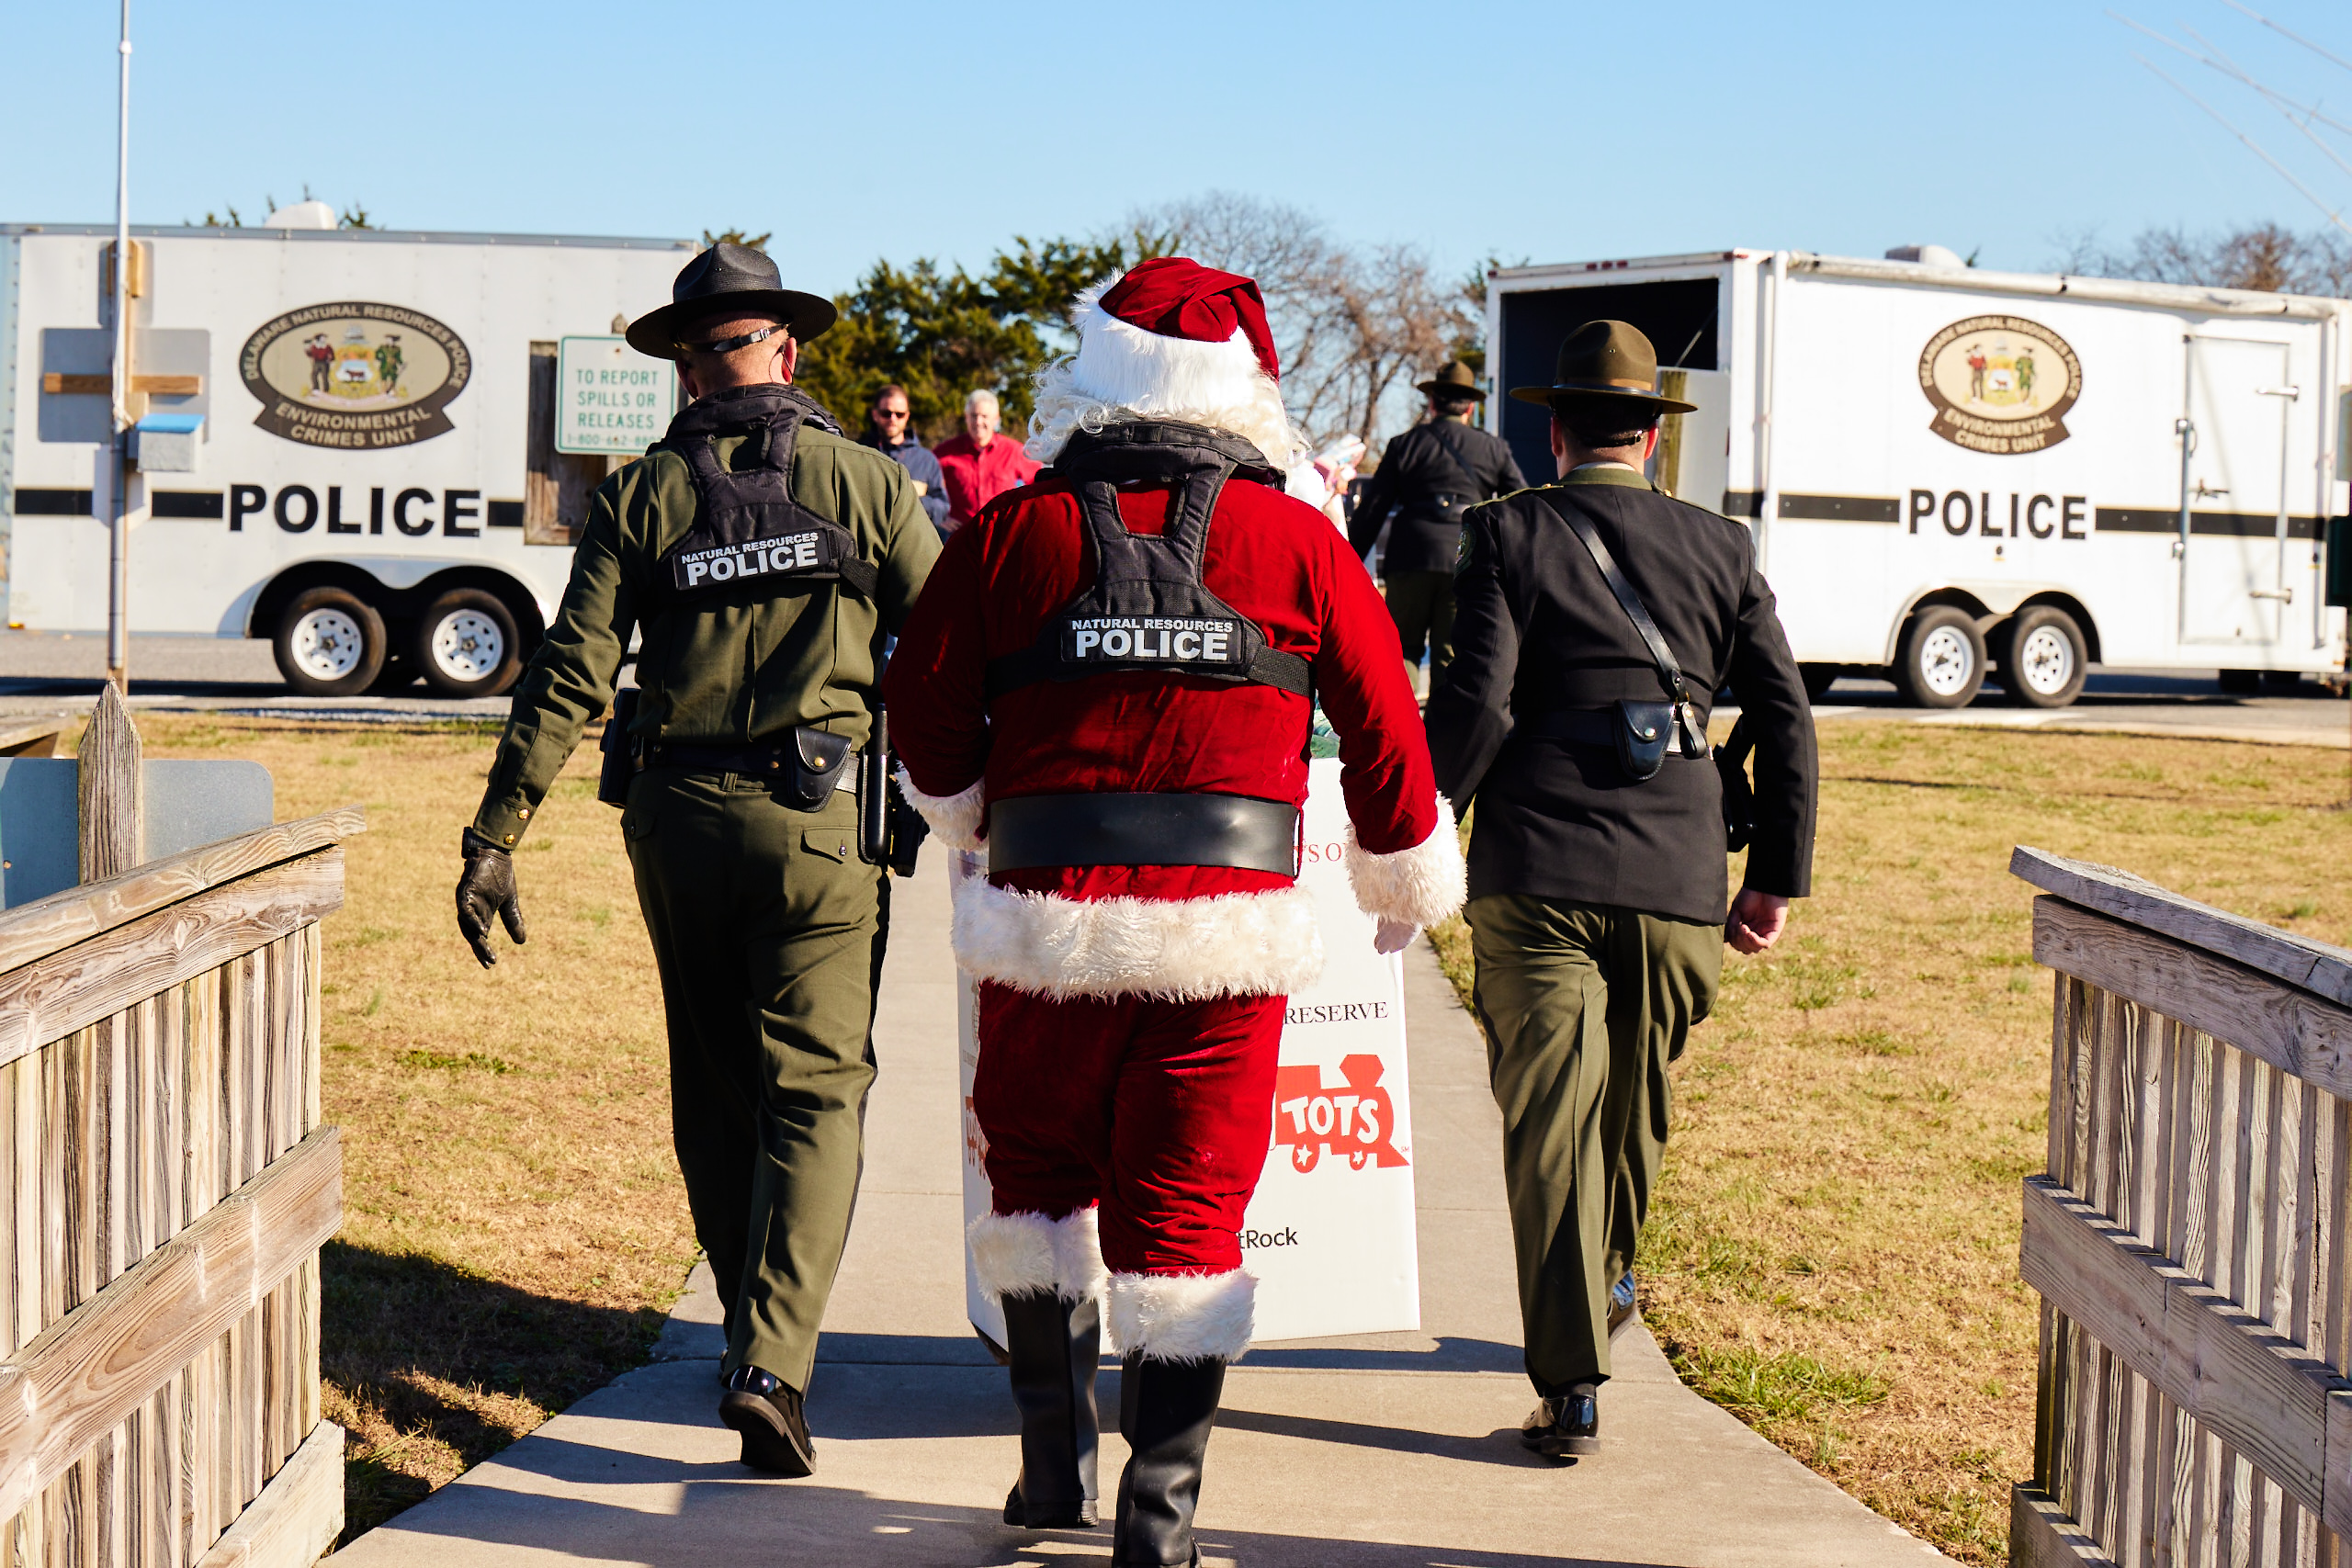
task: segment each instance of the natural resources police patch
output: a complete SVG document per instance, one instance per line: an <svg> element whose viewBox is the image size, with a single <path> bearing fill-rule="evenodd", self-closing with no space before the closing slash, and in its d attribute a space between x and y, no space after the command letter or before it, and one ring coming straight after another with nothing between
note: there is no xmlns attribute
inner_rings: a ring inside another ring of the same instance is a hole
<svg viewBox="0 0 2352 1568"><path fill-rule="evenodd" d="M444 409L465 389L472 365L467 346L448 326L417 310L381 303L345 301L306 306L274 318L247 338L239 356L240 374L247 389L263 405L254 423L277 435L309 446L361 450L400 446L432 438L453 428Z"/></svg>
<svg viewBox="0 0 2352 1568"><path fill-rule="evenodd" d="M1953 322L1934 334L1922 351L1917 372L1922 391L1936 410L1930 427L1935 434L1963 448L1994 456L2039 452L2069 437L2063 417L2081 395L2081 365L2072 347L2053 331L2031 320L2004 315L1982 315Z"/></svg>

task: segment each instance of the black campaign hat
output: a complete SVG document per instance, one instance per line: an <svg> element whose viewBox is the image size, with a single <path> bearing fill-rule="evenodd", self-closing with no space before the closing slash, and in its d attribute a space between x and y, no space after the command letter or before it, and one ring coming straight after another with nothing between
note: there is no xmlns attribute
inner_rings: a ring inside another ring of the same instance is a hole
<svg viewBox="0 0 2352 1568"><path fill-rule="evenodd" d="M1631 324L1611 319L1585 322L1563 340L1556 356L1555 383L1551 386L1513 388L1510 394L1516 400L1547 406L1561 399L1600 404L1622 402L1638 407L1645 414L1694 412L1697 405L1658 395L1657 355L1649 339Z"/></svg>
<svg viewBox="0 0 2352 1568"><path fill-rule="evenodd" d="M786 321L794 339L805 344L825 332L838 317L834 304L821 297L783 288L775 261L758 250L722 241L695 257L676 276L672 303L649 312L628 325L625 340L639 352L664 359L674 358L694 322L716 317L773 315Z"/></svg>

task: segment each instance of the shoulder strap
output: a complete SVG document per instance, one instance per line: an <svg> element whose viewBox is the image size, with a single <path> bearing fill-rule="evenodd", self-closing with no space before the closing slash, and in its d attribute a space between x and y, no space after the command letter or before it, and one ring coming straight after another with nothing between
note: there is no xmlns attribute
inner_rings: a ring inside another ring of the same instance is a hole
<svg viewBox="0 0 2352 1568"><path fill-rule="evenodd" d="M1673 651L1589 519L1554 492L1544 497L1553 509L1571 528L1594 561L1611 591L1645 642L1663 685L1675 705L1678 726L1682 728L1681 743L1686 755L1690 754L1688 716L1690 698L1685 680ZM1698 750L1703 755L1703 740Z"/></svg>

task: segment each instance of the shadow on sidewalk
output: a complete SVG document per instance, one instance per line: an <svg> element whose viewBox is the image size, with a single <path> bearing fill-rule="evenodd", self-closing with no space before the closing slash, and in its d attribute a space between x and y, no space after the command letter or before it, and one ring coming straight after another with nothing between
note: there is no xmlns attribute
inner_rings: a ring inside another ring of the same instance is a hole
<svg viewBox="0 0 2352 1568"><path fill-rule="evenodd" d="M656 1536L644 1507L490 1487L402 1520L397 1529L469 1543L544 1551L556 1540L578 1561L680 1562L752 1561L736 1553L756 1545L758 1562L855 1562L875 1568L958 1563L1003 1568L1064 1568L1075 1559L1108 1558L1111 1531L1026 1532L1007 1529L992 1510L912 1503L818 1483L748 1480L732 1461L699 1463L539 1438L530 1446L528 1466L502 1461L526 1475L558 1484L661 1488L665 1500ZM1501 1552L1429 1545L1395 1545L1208 1529L1199 1534L1204 1555L1237 1557L1251 1568L1345 1562L1351 1568L1530 1568L1538 1563L1571 1568L1655 1568L1637 1562Z"/></svg>

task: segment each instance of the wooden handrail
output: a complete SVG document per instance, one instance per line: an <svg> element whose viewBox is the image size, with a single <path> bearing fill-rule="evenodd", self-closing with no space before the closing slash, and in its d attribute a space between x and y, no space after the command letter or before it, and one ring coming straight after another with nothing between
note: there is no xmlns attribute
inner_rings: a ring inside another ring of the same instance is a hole
<svg viewBox="0 0 2352 1568"><path fill-rule="evenodd" d="M2042 890L2126 922L2179 939L2339 1003L2352 1005L2352 951L2278 930L2186 897L2116 868L2059 856L2025 846L2015 847L2010 866L2012 874Z"/></svg>
<svg viewBox="0 0 2352 1568"><path fill-rule="evenodd" d="M148 863L103 881L75 886L0 914L0 975L224 883L365 832L365 808L354 806L258 829Z"/></svg>
<svg viewBox="0 0 2352 1568"><path fill-rule="evenodd" d="M343 861L340 847L327 847L175 902L47 956L0 973L0 1066L161 991L252 951L340 909L343 898Z"/></svg>

